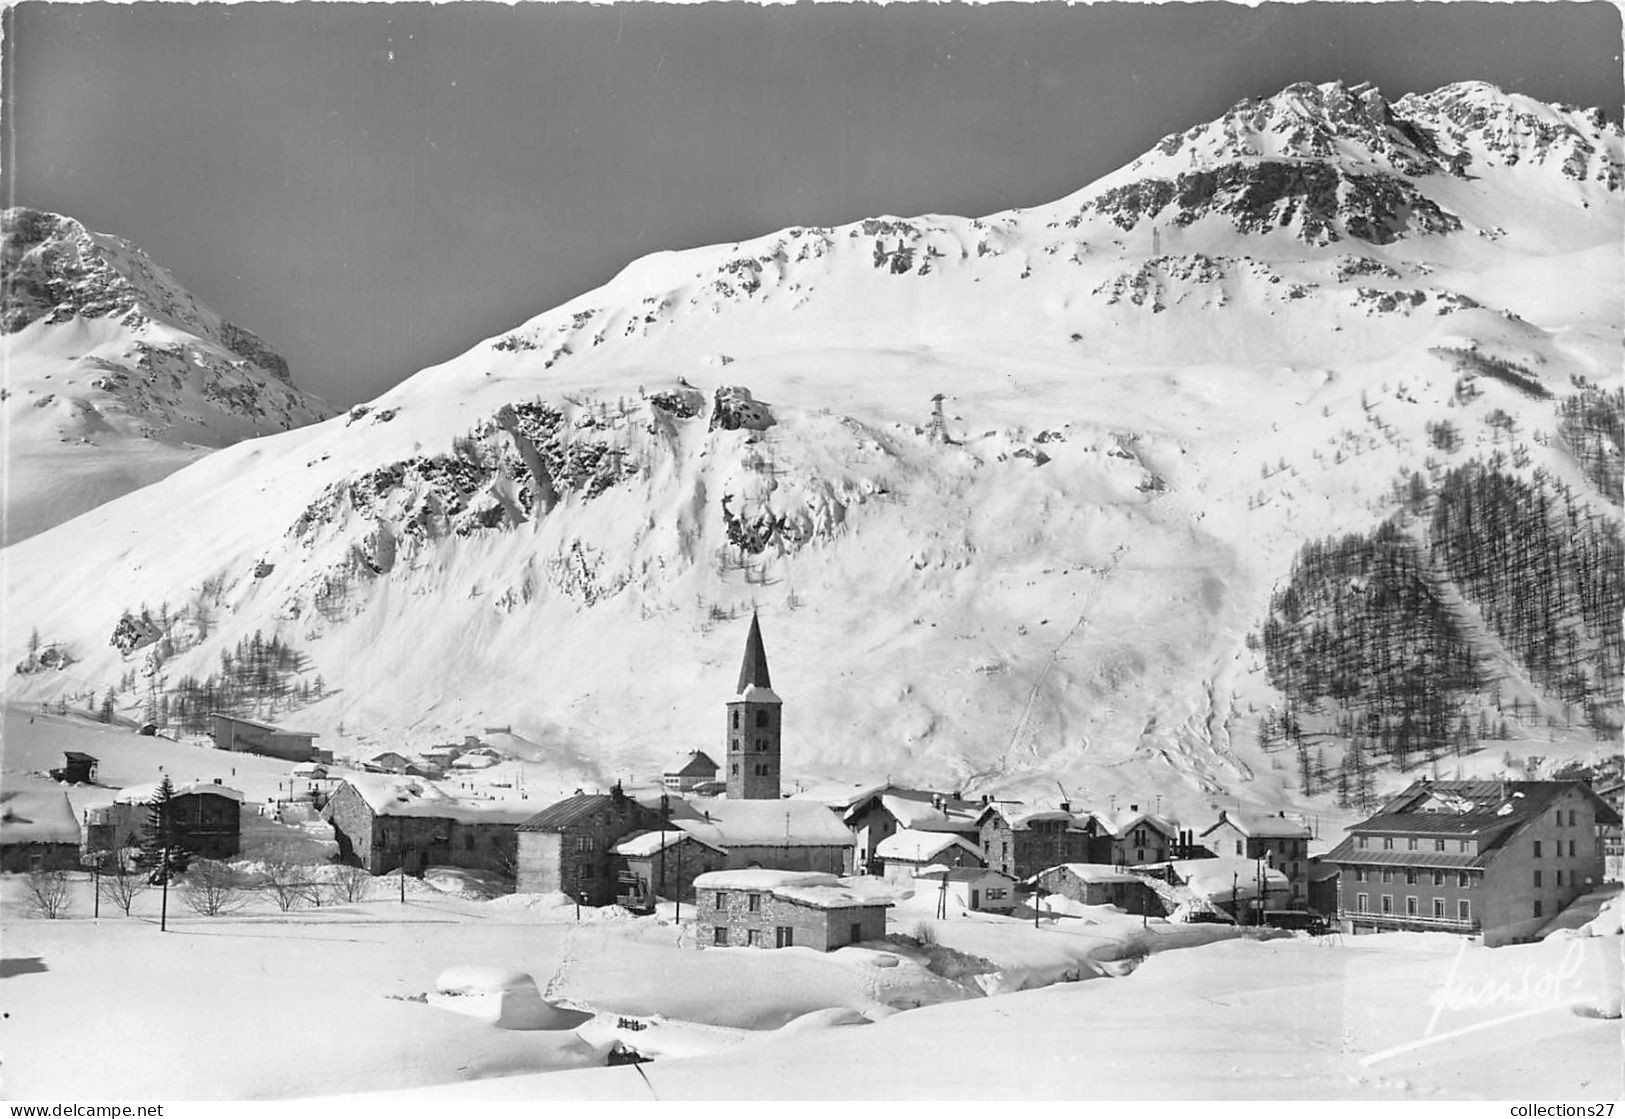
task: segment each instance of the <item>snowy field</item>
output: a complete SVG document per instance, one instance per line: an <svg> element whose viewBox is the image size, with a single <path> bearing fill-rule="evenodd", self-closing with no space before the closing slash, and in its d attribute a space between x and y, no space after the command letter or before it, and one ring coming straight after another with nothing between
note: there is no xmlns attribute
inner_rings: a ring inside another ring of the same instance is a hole
<svg viewBox="0 0 1625 1119"><path fill-rule="evenodd" d="M928 897L909 898L892 911L891 940L824 954L810 950L698 949L667 906L653 918L575 908L559 896L510 895L480 902L409 879L403 904L397 878L376 880L369 900L282 912L262 896L231 917L197 917L172 892L168 932L158 931L156 892L143 895L128 918L107 906L92 920L89 881L79 883L68 920L28 919L21 876L0 879L4 942L1 1037L8 1098L271 1099L405 1091L427 1098L1000 1098L1612 1098L1620 1094L1619 938L1579 936L1493 951L1442 935L1258 939L1221 926L1172 926L1093 906L1041 922L984 915L932 921ZM454 967L528 972L542 998L578 1013L556 1029L509 1029L447 1007L436 978ZM605 1065L617 1044L654 1058L639 1070Z"/></svg>

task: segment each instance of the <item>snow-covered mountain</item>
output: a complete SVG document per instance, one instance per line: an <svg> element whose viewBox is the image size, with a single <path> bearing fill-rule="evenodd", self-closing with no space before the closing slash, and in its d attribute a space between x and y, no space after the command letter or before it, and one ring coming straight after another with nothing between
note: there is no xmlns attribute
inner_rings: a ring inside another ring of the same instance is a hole
<svg viewBox="0 0 1625 1119"><path fill-rule="evenodd" d="M217 316L128 240L89 231L71 218L18 206L0 213L0 344L4 349L5 381L0 400L6 430L4 540L18 541L172 472L217 448L254 436L298 427L332 415L331 408L293 385L285 361L253 334Z"/></svg>
<svg viewBox="0 0 1625 1119"><path fill-rule="evenodd" d="M751 608L759 609L776 688L784 699L786 781L895 776L1101 802L1113 794L1190 810L1214 801L1326 807L1256 736L1260 717L1281 703L1253 639L1306 540L1370 529L1405 508L1404 481L1479 459L1516 478L1558 480L1618 539L1619 498L1559 434L1557 408L1571 394L1617 377L1622 293L1621 131L1598 116L1468 83L1390 102L1370 87L1297 85L1160 143L1129 165L1056 204L981 217L887 217L639 259L614 279L326 423L237 445L6 552L9 664L24 659L31 629L75 663L11 677L17 695L43 698L136 680L119 701L139 710L152 677L177 696L258 631L297 651L311 705L281 718L326 731L340 752L370 740L400 747L499 722L548 745L565 765L648 778L681 751L715 746ZM1557 708L1500 647L1488 609L1474 638L1505 672L1495 695Z"/></svg>

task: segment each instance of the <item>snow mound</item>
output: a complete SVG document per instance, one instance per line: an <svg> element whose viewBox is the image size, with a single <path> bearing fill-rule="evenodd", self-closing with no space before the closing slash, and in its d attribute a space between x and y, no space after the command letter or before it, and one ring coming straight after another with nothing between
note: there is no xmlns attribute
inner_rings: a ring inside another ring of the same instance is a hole
<svg viewBox="0 0 1625 1119"><path fill-rule="evenodd" d="M557 1007L543 1000L530 973L516 969L488 966L457 966L442 972L427 997L429 1005L485 1020L500 1028L516 1030L557 1030L574 1028L586 1018L581 1013Z"/></svg>

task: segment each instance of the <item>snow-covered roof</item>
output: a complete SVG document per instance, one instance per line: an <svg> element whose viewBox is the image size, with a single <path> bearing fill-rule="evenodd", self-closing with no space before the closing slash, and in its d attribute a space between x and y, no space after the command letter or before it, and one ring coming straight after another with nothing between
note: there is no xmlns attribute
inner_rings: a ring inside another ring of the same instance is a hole
<svg viewBox="0 0 1625 1119"><path fill-rule="evenodd" d="M526 800L462 797L452 795L427 779L390 775L358 774L347 778L346 783L360 795L375 815L388 816L450 819L468 823L521 823L537 814L536 803Z"/></svg>
<svg viewBox="0 0 1625 1119"><path fill-rule="evenodd" d="M1016 881L1012 876L993 868L985 867L950 867L940 864L934 864L922 868L914 873L914 879L945 880L951 882L979 882L993 877L1012 884Z"/></svg>
<svg viewBox="0 0 1625 1119"><path fill-rule="evenodd" d="M1234 895L1238 900L1256 897L1258 876L1262 865L1258 859L1222 857L1212 859L1174 861L1168 864L1181 881L1193 892L1208 899L1222 902ZM1290 888L1285 874L1264 866L1262 871L1269 893L1284 893Z"/></svg>
<svg viewBox="0 0 1625 1119"><path fill-rule="evenodd" d="M816 801L776 800L720 800L707 802L698 819L690 818L674 819L672 823L710 845L728 848L744 846L849 846L852 841L850 832L827 807Z"/></svg>
<svg viewBox="0 0 1625 1119"><path fill-rule="evenodd" d="M781 899L819 909L836 909L866 906L889 906L891 901L864 894L842 885L835 875L825 873L748 868L710 872L697 876L693 883L696 889L719 890L733 889L767 893Z"/></svg>
<svg viewBox="0 0 1625 1119"><path fill-rule="evenodd" d="M1221 810L1219 820L1200 834L1204 837L1228 823L1244 836L1251 838L1284 838L1307 839L1311 837L1310 829L1298 821L1286 818L1282 815L1269 815Z"/></svg>
<svg viewBox="0 0 1625 1119"><path fill-rule="evenodd" d="M879 798L883 807L905 828L936 831L957 830L975 830L976 813L968 811L955 811L937 807L929 797L924 799L894 794L884 794Z"/></svg>
<svg viewBox="0 0 1625 1119"><path fill-rule="evenodd" d="M1053 870L1064 869L1083 882L1090 884L1102 884L1120 882L1142 882L1142 878L1121 868L1104 864L1066 863L1049 869Z"/></svg>
<svg viewBox="0 0 1625 1119"><path fill-rule="evenodd" d="M995 803L986 807L977 818L981 819L991 812L1001 816L1012 830L1026 830L1035 823L1043 821L1067 821L1070 830L1082 830L1091 818L1087 812L1077 814L1061 809L1043 809L1008 803L1002 804Z"/></svg>
<svg viewBox="0 0 1625 1119"><path fill-rule="evenodd" d="M479 769L488 768L499 763L500 759L494 755L471 751L453 759L450 763L452 768L471 769Z"/></svg>
<svg viewBox="0 0 1625 1119"><path fill-rule="evenodd" d="M791 795L788 799L818 802L833 810L845 810L874 795L890 788L889 784L883 782L866 784L856 783L834 783L819 785Z"/></svg>
<svg viewBox="0 0 1625 1119"><path fill-rule="evenodd" d="M239 790L216 783L204 782L172 783L173 795L177 797L195 794L213 794L241 802L244 795ZM161 785L160 781L123 788L115 795L114 802L124 804L150 804L157 798Z"/></svg>
<svg viewBox="0 0 1625 1119"><path fill-rule="evenodd" d="M880 841L876 848L876 854L880 859L922 863L932 862L945 850L957 846L962 848L980 859L983 855L979 847L952 833L942 832L919 831L904 828Z"/></svg>
<svg viewBox="0 0 1625 1119"><path fill-rule="evenodd" d="M292 767L292 774L296 776L309 776L319 774L324 774L328 771L324 765L314 762L301 762Z"/></svg>
<svg viewBox="0 0 1625 1119"><path fill-rule="evenodd" d="M696 776L705 775L714 776L719 767L715 761L702 751L694 750L680 757L663 772L667 775L678 776Z"/></svg>
<svg viewBox="0 0 1625 1119"><path fill-rule="evenodd" d="M693 884L696 888L715 889L739 889L755 891L766 891L780 887L836 886L839 881L837 876L826 872L794 871L754 867L713 871L696 876Z"/></svg>
<svg viewBox="0 0 1625 1119"><path fill-rule="evenodd" d="M674 824L670 830L645 832L623 840L613 848L613 853L633 857L648 857L677 844L686 839L691 839L720 851L724 849L713 845Z"/></svg>
<svg viewBox="0 0 1625 1119"><path fill-rule="evenodd" d="M1108 813L1096 813L1095 818L1102 828L1115 838L1122 838L1135 828L1143 824L1170 838L1177 836L1177 828L1172 822L1159 815L1130 808Z"/></svg>
<svg viewBox="0 0 1625 1119"><path fill-rule="evenodd" d="M80 841L80 828L71 804L63 791L54 787L8 789L0 793L0 844L64 843L77 845Z"/></svg>
<svg viewBox="0 0 1625 1119"><path fill-rule="evenodd" d="M771 688L756 684L749 684L735 696L734 702L746 702L780 704L782 700Z"/></svg>

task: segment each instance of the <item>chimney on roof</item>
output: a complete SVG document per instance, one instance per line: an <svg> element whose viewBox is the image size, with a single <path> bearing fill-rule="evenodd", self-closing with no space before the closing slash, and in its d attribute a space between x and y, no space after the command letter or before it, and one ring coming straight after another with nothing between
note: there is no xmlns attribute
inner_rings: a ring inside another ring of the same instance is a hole
<svg viewBox="0 0 1625 1119"><path fill-rule="evenodd" d="M1139 810L1137 804L1131 804L1129 807L1130 812L1138 812Z"/></svg>
<svg viewBox="0 0 1625 1119"><path fill-rule="evenodd" d="M1071 804L1067 801L1062 801L1059 805L1060 810L1070 814L1071 810Z"/></svg>

